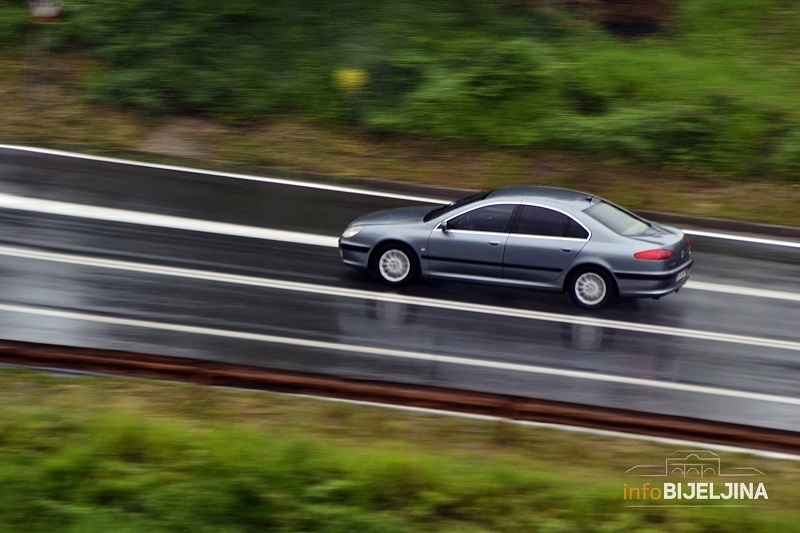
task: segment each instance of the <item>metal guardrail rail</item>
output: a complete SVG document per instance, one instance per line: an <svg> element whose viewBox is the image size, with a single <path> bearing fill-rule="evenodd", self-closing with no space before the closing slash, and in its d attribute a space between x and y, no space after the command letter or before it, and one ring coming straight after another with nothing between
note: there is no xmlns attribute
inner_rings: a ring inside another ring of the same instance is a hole
<svg viewBox="0 0 800 533"><path fill-rule="evenodd" d="M800 448L800 433L623 410L548 401L505 395L472 392L425 386L412 386L383 382L350 380L321 375L283 371L218 362L124 352L5 341L0 341L0 362L13 365L192 383L205 386L219 386L319 396L499 417L510 420L539 422L667 438L672 438L776 452L796 454Z"/></svg>

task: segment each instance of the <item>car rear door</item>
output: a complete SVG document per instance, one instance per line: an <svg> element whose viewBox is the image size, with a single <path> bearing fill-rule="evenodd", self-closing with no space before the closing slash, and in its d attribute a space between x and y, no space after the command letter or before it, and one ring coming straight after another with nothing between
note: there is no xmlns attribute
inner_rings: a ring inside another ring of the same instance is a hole
<svg viewBox="0 0 800 533"><path fill-rule="evenodd" d="M588 241L589 233L587 229L567 214L544 206L522 205L514 220L505 248L503 274L505 278L521 281L547 283L556 280L574 260Z"/></svg>
<svg viewBox="0 0 800 533"><path fill-rule="evenodd" d="M514 203L498 203L470 209L452 217L435 228L430 234L427 251L423 257L427 259L430 273L444 275L473 277L502 278L503 256L512 217L518 205Z"/></svg>

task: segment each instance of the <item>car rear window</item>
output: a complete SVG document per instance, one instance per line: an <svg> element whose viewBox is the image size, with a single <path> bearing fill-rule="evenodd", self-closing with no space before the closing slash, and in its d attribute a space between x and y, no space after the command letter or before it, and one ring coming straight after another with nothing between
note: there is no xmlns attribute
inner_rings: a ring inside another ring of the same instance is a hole
<svg viewBox="0 0 800 533"><path fill-rule="evenodd" d="M632 214L608 202L602 201L585 210L584 212L613 231L621 235L627 236L639 234L649 228L649 224Z"/></svg>

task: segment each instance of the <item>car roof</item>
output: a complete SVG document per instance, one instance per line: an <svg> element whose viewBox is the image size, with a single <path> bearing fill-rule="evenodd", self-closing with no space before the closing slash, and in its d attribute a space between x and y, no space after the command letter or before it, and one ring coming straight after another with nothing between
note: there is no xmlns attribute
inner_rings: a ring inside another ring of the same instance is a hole
<svg viewBox="0 0 800 533"><path fill-rule="evenodd" d="M539 186L512 186L493 191L486 197L491 199L512 197L514 198L534 200L541 199L570 204L579 204L583 207L595 197L590 194L573 190L553 187Z"/></svg>

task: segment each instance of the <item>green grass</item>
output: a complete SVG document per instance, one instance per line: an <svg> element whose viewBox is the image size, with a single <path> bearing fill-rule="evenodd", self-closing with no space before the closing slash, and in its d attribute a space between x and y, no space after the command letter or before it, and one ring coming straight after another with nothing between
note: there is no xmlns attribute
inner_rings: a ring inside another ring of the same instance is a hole
<svg viewBox="0 0 800 533"><path fill-rule="evenodd" d="M724 453L723 461L757 467L765 472L770 499L750 508L630 508L621 496L625 470L636 464L658 461L676 448L650 443L521 427L501 422L479 422L267 394L217 390L207 388L107 378L58 378L24 371L2 370L0 408L0 529L7 531L379 531L582 531L586 532L641 531L794 531L799 517L795 499L800 486L800 464Z"/></svg>

